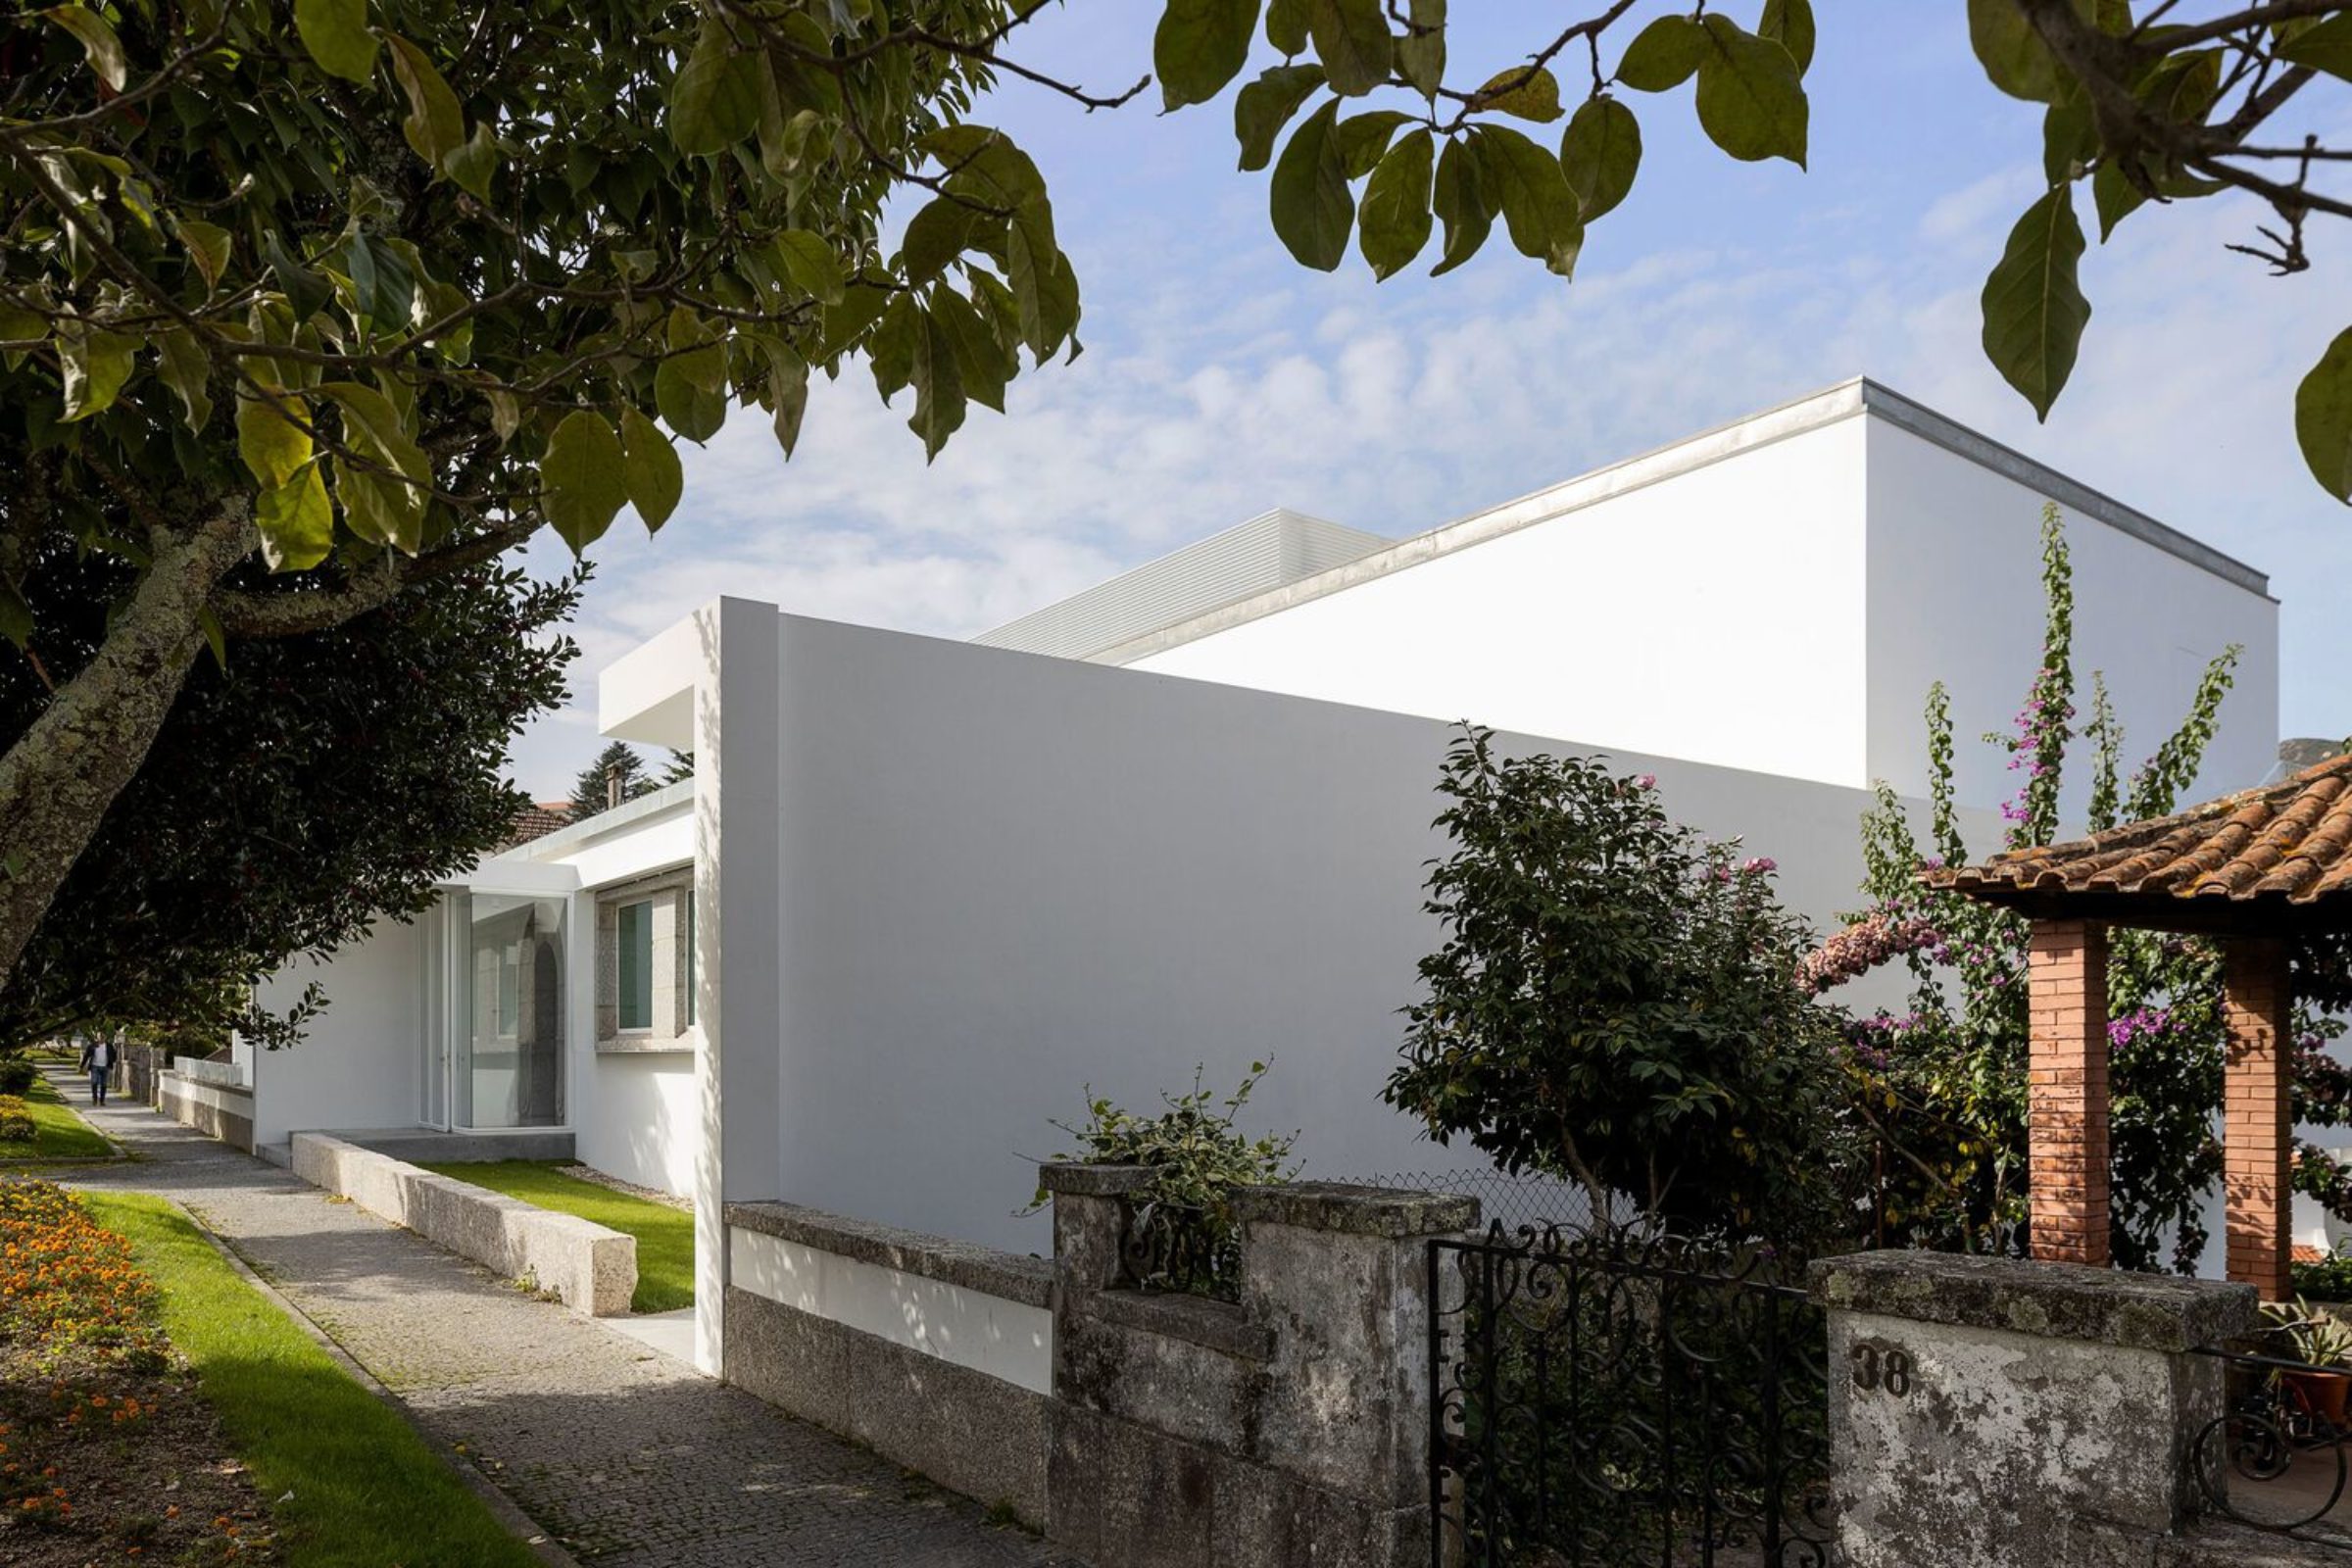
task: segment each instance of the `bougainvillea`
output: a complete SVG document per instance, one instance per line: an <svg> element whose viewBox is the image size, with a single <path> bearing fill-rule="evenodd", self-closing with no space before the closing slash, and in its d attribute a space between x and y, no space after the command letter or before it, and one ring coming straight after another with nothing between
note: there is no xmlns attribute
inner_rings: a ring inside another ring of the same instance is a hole
<svg viewBox="0 0 2352 1568"><path fill-rule="evenodd" d="M1931 796L1930 846L1923 852L1899 799L1884 785L1863 831L1870 906L1809 959L1805 973L1825 989L1900 958L1914 977L1907 1015L1858 1020L1848 1026L1859 1111L1879 1143L1873 1165L1884 1241L1974 1250L2023 1249L2027 1240L2027 921L2016 913L1918 885L1922 866L1969 861L1955 802L1952 729L1945 691L1936 685L1927 703ZM2211 941L2119 928L2112 930L2109 962L2112 1249L2124 1267L2192 1270L2208 1237L2203 1215L2223 1163L2216 1126L2223 1082L2224 1039L2220 955ZM2124 737L2099 674L2093 673L2088 721L2076 730L2071 561L2056 508L2043 514L2043 581L2047 605L2042 660L2012 728L1985 738L2007 754L2018 787L2001 808L2003 849L2049 843L2061 836L2060 798L2073 742L2087 743L2092 773L2084 825L2091 831L2173 812L2195 776L2231 682L2238 649L2230 648L2204 670L2183 721L2127 782L2120 766ZM2327 1126L2352 1120L2352 1078L2324 1049L2343 1028L2321 1009L2348 993L2341 944L2306 945L2296 954L2298 985L2296 1116ZM2298 1151L2296 1186L2352 1216L2352 1174L2307 1145Z"/></svg>

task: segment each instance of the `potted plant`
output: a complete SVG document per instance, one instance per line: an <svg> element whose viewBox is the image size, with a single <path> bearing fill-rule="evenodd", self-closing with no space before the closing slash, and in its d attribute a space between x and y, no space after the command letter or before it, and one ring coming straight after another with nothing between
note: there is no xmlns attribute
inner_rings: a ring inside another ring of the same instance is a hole
<svg viewBox="0 0 2352 1568"><path fill-rule="evenodd" d="M2279 1369L2279 1380L2304 1408L2335 1430L2346 1426L2348 1396L2352 1396L2352 1328L2298 1297L2291 1302L2268 1302L2262 1310L2270 1330L2285 1339L2292 1348L2293 1358L2306 1364L2304 1370Z"/></svg>

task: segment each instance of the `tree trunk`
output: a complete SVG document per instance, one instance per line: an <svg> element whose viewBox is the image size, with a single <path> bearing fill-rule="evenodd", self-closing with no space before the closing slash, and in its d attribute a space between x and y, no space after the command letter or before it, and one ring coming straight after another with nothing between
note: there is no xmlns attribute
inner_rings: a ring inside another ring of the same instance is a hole
<svg viewBox="0 0 2352 1568"><path fill-rule="evenodd" d="M0 985L4 985L52 900L119 794L137 773L178 694L203 641L199 617L220 577L251 548L250 499L229 497L190 536L160 543L149 569L90 662L58 690L53 702L0 760Z"/></svg>

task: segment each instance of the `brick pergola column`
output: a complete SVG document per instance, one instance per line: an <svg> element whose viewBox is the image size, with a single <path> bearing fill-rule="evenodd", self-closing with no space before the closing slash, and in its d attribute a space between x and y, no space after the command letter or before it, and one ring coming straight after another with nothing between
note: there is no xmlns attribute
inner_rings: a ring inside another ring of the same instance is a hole
<svg viewBox="0 0 2352 1568"><path fill-rule="evenodd" d="M2265 1300L2284 1299L2290 1293L2289 1093L2291 990L2286 946L2278 938L2231 938L2225 941L2225 1009L2228 1038L2225 1085L2225 1183L2227 1195L2227 1272L2230 1280L2253 1285Z"/></svg>
<svg viewBox="0 0 2352 1568"><path fill-rule="evenodd" d="M2031 1250L2034 1258L2101 1266L2110 1262L2109 1112L2107 1007L2107 931L2102 923L2076 919L2036 919L2032 925L2030 949L2030 1164Z"/></svg>

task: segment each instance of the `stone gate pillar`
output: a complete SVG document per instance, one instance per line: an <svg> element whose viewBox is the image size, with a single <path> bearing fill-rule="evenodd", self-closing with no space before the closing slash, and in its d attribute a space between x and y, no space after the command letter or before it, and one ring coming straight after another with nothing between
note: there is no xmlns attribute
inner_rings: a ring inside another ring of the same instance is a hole
<svg viewBox="0 0 2352 1568"><path fill-rule="evenodd" d="M1841 1562L1848 1568L1985 1568L1989 1565L2098 1565L2150 1562L2154 1541L2177 1531L2193 1512L2195 1490L2186 1460L2199 1434L2226 1410L2225 1363L2194 1348L2249 1331L2257 1314L2248 1286L2012 1259L1886 1250L1816 1262L1810 1284L1829 1313L1830 1422Z"/></svg>

